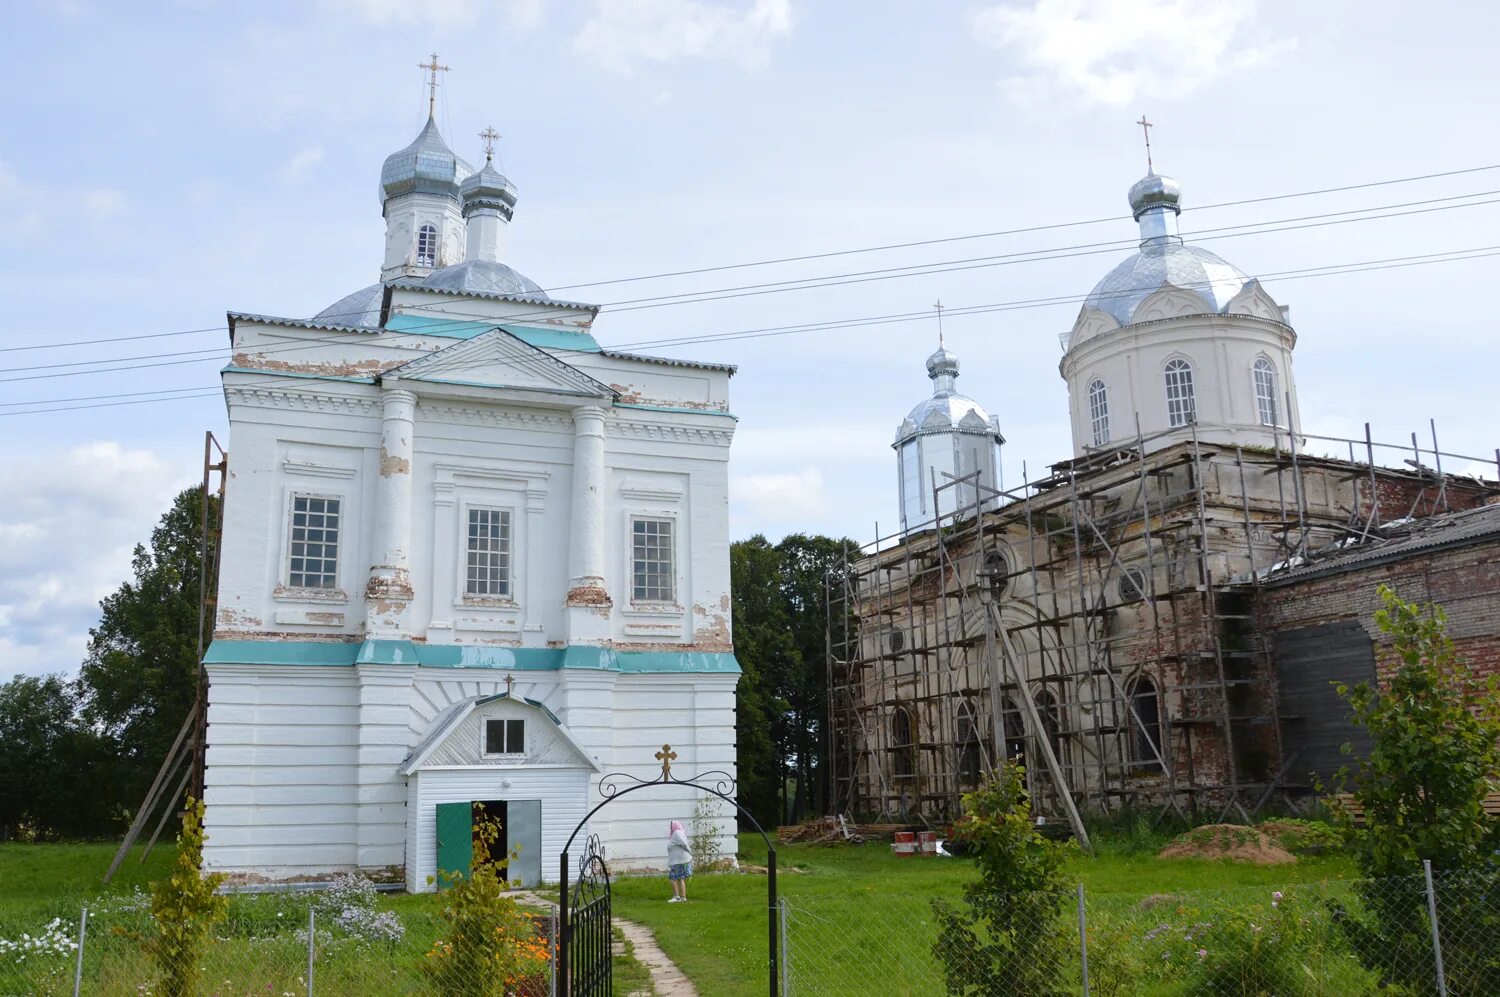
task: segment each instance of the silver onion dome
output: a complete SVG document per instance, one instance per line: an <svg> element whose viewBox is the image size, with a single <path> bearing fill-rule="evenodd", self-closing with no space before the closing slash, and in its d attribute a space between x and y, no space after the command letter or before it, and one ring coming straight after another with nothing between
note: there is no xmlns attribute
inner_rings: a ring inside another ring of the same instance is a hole
<svg viewBox="0 0 1500 997"><path fill-rule="evenodd" d="M449 148L442 137L433 118L429 118L422 131L408 146L390 155L383 164L381 178L381 202L409 193L430 193L458 197L461 182L474 172L473 168Z"/></svg>
<svg viewBox="0 0 1500 997"><path fill-rule="evenodd" d="M498 262L485 260L471 260L436 270L425 278L423 285L431 289L462 293L500 294L547 299L547 295L538 284L506 265Z"/></svg>
<svg viewBox="0 0 1500 997"><path fill-rule="evenodd" d="M898 429L896 444L922 433L949 432L972 432L999 435L997 426L979 403L956 391L954 382L959 372L958 356L940 347L926 361L927 370L934 383L933 395L913 408Z"/></svg>
<svg viewBox="0 0 1500 997"><path fill-rule="evenodd" d="M1128 196L1134 218L1139 224L1141 239L1139 251L1112 269L1094 288L1085 301L1085 307L1107 312L1122 326L1132 323L1135 311L1144 300L1169 285L1198 296L1208 313L1222 313L1252 278L1209 250L1184 244L1177 230L1177 216L1180 211L1180 187L1174 179L1151 172L1131 187Z"/></svg>
<svg viewBox="0 0 1500 997"><path fill-rule="evenodd" d="M512 219L518 193L514 184L501 174L487 161L482 169L466 177L460 184L460 193L465 217L479 208L491 208L497 210L507 222Z"/></svg>

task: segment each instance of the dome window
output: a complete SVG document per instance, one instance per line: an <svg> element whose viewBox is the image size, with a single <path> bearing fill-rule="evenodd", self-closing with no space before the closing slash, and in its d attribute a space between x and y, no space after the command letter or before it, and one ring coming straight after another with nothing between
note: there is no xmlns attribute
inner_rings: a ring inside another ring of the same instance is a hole
<svg viewBox="0 0 1500 997"><path fill-rule="evenodd" d="M1275 368L1269 359L1263 356L1255 361L1253 370L1258 419L1261 426L1278 426L1277 409L1277 382Z"/></svg>
<svg viewBox="0 0 1500 997"><path fill-rule="evenodd" d="M1176 428L1190 425L1196 422L1196 409L1192 365L1186 360L1179 357L1168 360L1164 368L1167 406L1170 426Z"/></svg>
<svg viewBox="0 0 1500 997"><path fill-rule="evenodd" d="M1127 605L1140 602L1146 598L1147 592L1147 582L1145 574L1137 568L1128 568L1118 581L1118 594L1122 602Z"/></svg>
<svg viewBox="0 0 1500 997"><path fill-rule="evenodd" d="M1110 432L1107 390L1103 380L1095 379L1088 385L1088 397L1092 432L1093 446L1105 446L1110 441Z"/></svg>
<svg viewBox="0 0 1500 997"><path fill-rule="evenodd" d="M1005 592L1009 584L1010 567L1004 553L996 549L988 552L984 555L982 571L982 580L987 586L992 598L998 598Z"/></svg>
<svg viewBox="0 0 1500 997"><path fill-rule="evenodd" d="M417 266L432 267L437 266L438 246L438 234L436 228L429 224L424 224L419 229L417 241Z"/></svg>

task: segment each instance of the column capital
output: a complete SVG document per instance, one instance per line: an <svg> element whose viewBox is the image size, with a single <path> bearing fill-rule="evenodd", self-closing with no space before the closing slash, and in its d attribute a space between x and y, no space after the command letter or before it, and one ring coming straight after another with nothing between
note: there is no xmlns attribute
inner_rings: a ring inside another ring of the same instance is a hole
<svg viewBox="0 0 1500 997"><path fill-rule="evenodd" d="M417 398L416 393L403 385L401 381L394 379L381 381L382 401L388 405L395 403L403 403L415 405Z"/></svg>
<svg viewBox="0 0 1500 997"><path fill-rule="evenodd" d="M572 408L572 414L576 428L580 431L584 428L586 423L597 421L602 422L608 415L608 409L595 404L587 404Z"/></svg>

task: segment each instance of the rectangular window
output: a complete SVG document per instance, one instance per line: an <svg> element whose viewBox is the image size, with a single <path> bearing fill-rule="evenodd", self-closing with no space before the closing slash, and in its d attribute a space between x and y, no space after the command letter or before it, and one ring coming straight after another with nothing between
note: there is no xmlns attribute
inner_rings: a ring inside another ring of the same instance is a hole
<svg viewBox="0 0 1500 997"><path fill-rule="evenodd" d="M1173 359L1168 362L1165 368L1166 395L1168 404L1169 426L1175 428L1190 425L1196 421L1195 401L1192 368L1185 360Z"/></svg>
<svg viewBox="0 0 1500 997"><path fill-rule="evenodd" d="M294 588L337 589L337 555L339 539L341 499L294 494L292 501L292 523L289 555L288 586Z"/></svg>
<svg viewBox="0 0 1500 997"><path fill-rule="evenodd" d="M507 597L511 595L511 580L510 576L512 544L510 511L506 510L472 508L468 510L467 539L466 594L478 596Z"/></svg>
<svg viewBox="0 0 1500 997"><path fill-rule="evenodd" d="M632 597L635 602L675 602L674 521L657 519L632 519Z"/></svg>
<svg viewBox="0 0 1500 997"><path fill-rule="evenodd" d="M1264 358L1259 358L1254 365L1254 376L1259 423L1264 426L1277 426L1277 395L1275 371L1270 362Z"/></svg>
<svg viewBox="0 0 1500 997"><path fill-rule="evenodd" d="M524 753L524 719L486 719L485 724L485 754L491 755Z"/></svg>

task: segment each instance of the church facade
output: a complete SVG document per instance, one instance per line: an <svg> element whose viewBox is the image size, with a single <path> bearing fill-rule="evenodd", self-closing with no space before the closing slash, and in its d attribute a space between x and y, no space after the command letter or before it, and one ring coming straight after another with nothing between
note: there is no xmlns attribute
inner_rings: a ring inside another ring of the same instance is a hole
<svg viewBox="0 0 1500 997"><path fill-rule="evenodd" d="M513 879L556 879L561 845L600 796L600 774L618 771L649 780L662 770L657 754L670 742L680 771L734 770L736 661L731 647L726 466L735 426L727 394L733 367L611 351L593 336L597 307L554 298L502 261L517 190L489 161L476 171L449 148L430 117L417 139L385 160L379 187L387 233L379 282L346 296L309 320L230 312L232 360L222 373L231 440L216 618L205 662L208 679L205 866L244 881L312 881L355 868L416 890L431 889L443 835L466 838L473 803L501 818ZM585 829L601 837L614 868L663 866L666 821L691 817L695 795L673 786L611 803ZM715 826L732 844L733 816L721 812Z"/></svg>

